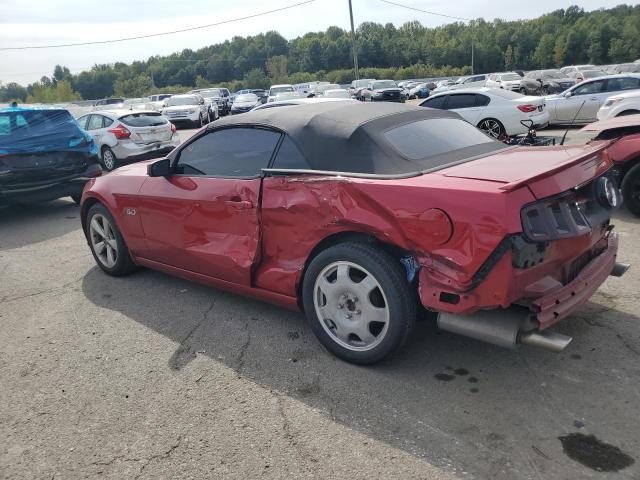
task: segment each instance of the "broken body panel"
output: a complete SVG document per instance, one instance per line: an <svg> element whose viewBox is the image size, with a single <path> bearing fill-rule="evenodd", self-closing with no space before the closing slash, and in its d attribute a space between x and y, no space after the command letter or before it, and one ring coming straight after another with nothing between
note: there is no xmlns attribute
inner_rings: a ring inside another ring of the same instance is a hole
<svg viewBox="0 0 640 480"><path fill-rule="evenodd" d="M100 200L112 212L136 262L169 273L291 307L298 305L300 286L306 265L317 250L327 243L347 235L363 236L414 258L418 266L417 291L422 304L430 310L460 314L519 305L529 309L534 319L533 328L542 330L570 314L590 297L614 267L618 241L609 224L607 214L579 235L542 242L532 242L523 237L522 208L529 204L573 192L605 174L612 164L605 152L606 141L585 147L556 147L511 149L434 172L401 179L362 178L326 175L274 174L254 179L195 178L182 176L147 177L148 161L123 167L85 189L83 219L92 203Z"/></svg>

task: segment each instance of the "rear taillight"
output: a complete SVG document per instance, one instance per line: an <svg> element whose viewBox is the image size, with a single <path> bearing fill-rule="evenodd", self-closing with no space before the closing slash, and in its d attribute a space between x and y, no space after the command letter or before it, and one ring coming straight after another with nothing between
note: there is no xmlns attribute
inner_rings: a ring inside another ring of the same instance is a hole
<svg viewBox="0 0 640 480"><path fill-rule="evenodd" d="M170 123L171 127L171 131L172 133L176 133L177 129L175 125L172 123Z"/></svg>
<svg viewBox="0 0 640 480"><path fill-rule="evenodd" d="M124 125L120 124L119 124L114 128L107 131L114 134L114 136L118 139L125 139L130 137L131 133Z"/></svg>
<svg viewBox="0 0 640 480"><path fill-rule="evenodd" d="M530 104L527 104L523 105L518 105L517 108L521 111L527 113L534 112L537 108L537 106L535 105Z"/></svg>

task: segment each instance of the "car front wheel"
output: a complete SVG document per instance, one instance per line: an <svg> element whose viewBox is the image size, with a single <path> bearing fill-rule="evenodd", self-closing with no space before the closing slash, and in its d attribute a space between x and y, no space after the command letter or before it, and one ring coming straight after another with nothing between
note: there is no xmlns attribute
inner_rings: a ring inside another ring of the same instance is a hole
<svg viewBox="0 0 640 480"><path fill-rule="evenodd" d="M303 284L303 302L305 313L313 331L324 346L341 359L356 364L373 364L383 359L401 346L408 336L414 324L416 315L414 296L400 263L382 250L365 243L344 243L329 248L323 251L312 260L305 274Z"/></svg>
<svg viewBox="0 0 640 480"><path fill-rule="evenodd" d="M98 203L92 206L89 210L86 221L87 236L89 241L90 248L96 262L101 269L108 274L114 276L120 276L129 274L137 268L130 256L128 249L120 232L110 212L101 204Z"/></svg>
<svg viewBox="0 0 640 480"><path fill-rule="evenodd" d="M629 211L635 215L640 217L640 163L638 163L627 172L624 177L622 183L622 191L623 199Z"/></svg>

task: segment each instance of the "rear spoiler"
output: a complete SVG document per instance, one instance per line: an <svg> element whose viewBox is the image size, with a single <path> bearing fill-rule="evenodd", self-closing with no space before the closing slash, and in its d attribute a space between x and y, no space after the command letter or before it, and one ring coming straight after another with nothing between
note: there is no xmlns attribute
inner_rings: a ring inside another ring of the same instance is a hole
<svg viewBox="0 0 640 480"><path fill-rule="evenodd" d="M502 185L499 189L506 192L510 192L519 188L542 180L579 165L583 167L580 171L582 175L577 171L575 178L578 182L575 186L583 183L593 177L590 173L587 178L583 178L586 171L596 171L600 174L609 169L613 164L608 154L607 147L613 142L604 143L587 154L570 159L566 162L542 173L528 177L522 178L512 182Z"/></svg>

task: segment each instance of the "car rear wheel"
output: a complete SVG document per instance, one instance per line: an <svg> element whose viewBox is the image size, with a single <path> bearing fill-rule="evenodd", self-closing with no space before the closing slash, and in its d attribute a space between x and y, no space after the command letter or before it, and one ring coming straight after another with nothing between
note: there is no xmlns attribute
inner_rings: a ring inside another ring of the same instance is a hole
<svg viewBox="0 0 640 480"><path fill-rule="evenodd" d="M129 274L135 270L136 266L130 256L128 249L120 232L112 216L102 204L98 203L92 206L87 215L86 225L89 242L92 253L96 262L101 269L108 274L114 276L121 276Z"/></svg>
<svg viewBox="0 0 640 480"><path fill-rule="evenodd" d="M522 86L519 90L519 93L523 95L526 95L527 93L526 89L523 87Z"/></svg>
<svg viewBox="0 0 640 480"><path fill-rule="evenodd" d="M112 150L108 147L104 147L102 151L102 165L105 170L110 171L114 170L117 165L117 158Z"/></svg>
<svg viewBox="0 0 640 480"><path fill-rule="evenodd" d="M482 120L478 123L477 128L478 128L487 134L496 139L502 138L505 134L505 130L503 126L499 121L495 119L490 118Z"/></svg>
<svg viewBox="0 0 640 480"><path fill-rule="evenodd" d="M415 322L416 314L414 296L399 262L382 250L370 245L361 243L344 243L329 248L323 251L312 260L304 276L303 289L303 303L306 316L315 334L324 346L341 359L356 364L373 364L383 359L401 346L408 336Z"/></svg>
<svg viewBox="0 0 640 480"><path fill-rule="evenodd" d="M622 183L622 193L624 202L631 213L640 217L640 163L638 163L627 172L624 177Z"/></svg>

